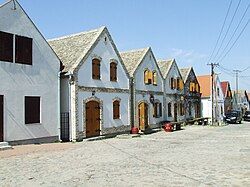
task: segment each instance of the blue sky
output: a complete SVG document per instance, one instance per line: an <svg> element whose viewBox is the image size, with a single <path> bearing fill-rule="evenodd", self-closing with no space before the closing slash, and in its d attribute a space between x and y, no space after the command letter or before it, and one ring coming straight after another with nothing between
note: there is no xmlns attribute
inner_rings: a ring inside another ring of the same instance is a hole
<svg viewBox="0 0 250 187"><path fill-rule="evenodd" d="M218 38L231 0L73 0L19 0L19 2L45 37L47 39L53 38L98 28L102 26L107 26L119 51L124 51L151 46L154 53L157 59L162 59L175 58L179 68L193 66L196 75L201 75L210 74L210 66L206 65L208 63ZM230 81L231 87L235 90L235 75L232 70L245 70L239 74L239 89L245 89L250 91L250 22L240 37L231 50L220 63L221 68L215 68L215 72L218 73L221 81L227 80ZM231 6L222 34L214 54L215 55L220 47L222 48L216 57L219 57L233 33L250 1L248 0L233 0ZM225 52L230 48L242 29L250 18L250 7L237 31ZM226 33L239 1L239 6L227 35L222 44L221 43ZM0 0L1 4L6 1ZM216 58L211 62L216 62Z"/></svg>

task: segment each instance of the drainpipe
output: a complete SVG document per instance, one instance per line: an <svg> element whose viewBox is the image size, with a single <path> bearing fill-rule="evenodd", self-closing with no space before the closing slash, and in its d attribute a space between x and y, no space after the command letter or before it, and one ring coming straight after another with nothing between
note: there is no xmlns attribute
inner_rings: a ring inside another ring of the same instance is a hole
<svg viewBox="0 0 250 187"><path fill-rule="evenodd" d="M135 112L134 109L134 100L135 102L134 95L134 80L132 76L130 79L130 116L131 128L133 128L135 126L134 121L134 116Z"/></svg>
<svg viewBox="0 0 250 187"><path fill-rule="evenodd" d="M69 75L68 85L69 83L69 91L68 89L69 93L69 99L68 97L69 101L69 128L70 126L69 131L69 139L73 142L76 140L73 140L72 132L73 132L72 120L72 116L71 103L71 87L73 83L74 85L74 78L72 73L69 73L68 77Z"/></svg>
<svg viewBox="0 0 250 187"><path fill-rule="evenodd" d="M61 121L60 116L61 112L60 107L61 107L60 103L61 103L60 101L61 97L60 92L61 94L60 89L60 79L61 71L59 71L58 74L57 79L58 77L58 89L57 87L58 94L57 92L58 96L58 111L57 109L58 113L58 139L61 143Z"/></svg>

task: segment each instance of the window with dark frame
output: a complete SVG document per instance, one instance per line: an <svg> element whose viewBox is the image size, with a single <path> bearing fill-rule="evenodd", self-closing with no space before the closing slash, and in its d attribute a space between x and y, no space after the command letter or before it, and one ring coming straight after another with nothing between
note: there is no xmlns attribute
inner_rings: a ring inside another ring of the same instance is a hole
<svg viewBox="0 0 250 187"><path fill-rule="evenodd" d="M158 118L162 116L162 103L159 102L155 102L153 105L153 117Z"/></svg>
<svg viewBox="0 0 250 187"><path fill-rule="evenodd" d="M115 62L111 62L113 63L110 63L110 81L117 81L117 64Z"/></svg>
<svg viewBox="0 0 250 187"><path fill-rule="evenodd" d="M15 38L15 62L17 63L29 65L32 65L32 38L25 37L16 35Z"/></svg>
<svg viewBox="0 0 250 187"><path fill-rule="evenodd" d="M99 80L100 80L101 76L100 75L100 67L101 65L100 60L96 59L93 59L92 62L92 79Z"/></svg>
<svg viewBox="0 0 250 187"><path fill-rule="evenodd" d="M116 99L113 103L113 119L119 119L120 117L120 102L117 100Z"/></svg>
<svg viewBox="0 0 250 187"><path fill-rule="evenodd" d="M13 62L13 34L8 33L0 31L0 61Z"/></svg>
<svg viewBox="0 0 250 187"><path fill-rule="evenodd" d="M171 107L171 103L168 103L168 117L171 117L172 115Z"/></svg>
<svg viewBox="0 0 250 187"><path fill-rule="evenodd" d="M40 123L40 97L25 96L25 124Z"/></svg>

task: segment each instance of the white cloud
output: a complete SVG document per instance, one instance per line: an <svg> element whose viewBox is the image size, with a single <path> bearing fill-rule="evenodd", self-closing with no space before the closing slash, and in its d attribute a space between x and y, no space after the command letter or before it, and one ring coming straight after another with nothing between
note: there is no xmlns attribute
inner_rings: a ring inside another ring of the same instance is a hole
<svg viewBox="0 0 250 187"><path fill-rule="evenodd" d="M182 49L172 48L171 51L171 57L175 58L178 61L182 61L183 63L187 63L188 65L192 65L196 63L200 63L205 62L206 59L208 55L199 53L192 51Z"/></svg>

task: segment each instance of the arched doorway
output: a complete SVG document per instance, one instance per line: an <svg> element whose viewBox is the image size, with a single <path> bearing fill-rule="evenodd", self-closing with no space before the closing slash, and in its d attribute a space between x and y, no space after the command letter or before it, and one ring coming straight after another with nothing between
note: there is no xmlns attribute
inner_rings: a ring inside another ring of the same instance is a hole
<svg viewBox="0 0 250 187"><path fill-rule="evenodd" d="M100 103L96 101L90 101L86 103L86 135L87 139L89 137L99 136L100 134L100 120L101 122L100 115Z"/></svg>
<svg viewBox="0 0 250 187"><path fill-rule="evenodd" d="M139 126L140 130L145 131L145 130L148 126L148 104L143 102L141 103L140 103L138 107L139 121Z"/></svg>

